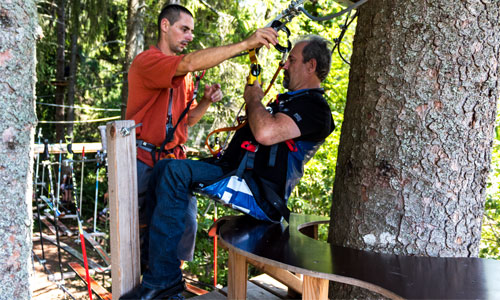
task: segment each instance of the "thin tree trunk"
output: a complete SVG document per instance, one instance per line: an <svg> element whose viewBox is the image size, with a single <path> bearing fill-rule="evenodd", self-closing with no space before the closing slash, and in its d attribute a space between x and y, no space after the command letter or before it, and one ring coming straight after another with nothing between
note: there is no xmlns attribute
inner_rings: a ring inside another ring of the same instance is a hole
<svg viewBox="0 0 500 300"><path fill-rule="evenodd" d="M126 53L125 62L123 66L123 74L122 97L122 119L125 119L125 115L128 98L128 83L127 76L129 67L136 55L143 51L144 47L144 18L145 0L128 0L127 30L126 41Z"/></svg>
<svg viewBox="0 0 500 300"><path fill-rule="evenodd" d="M374 251L410 255L437 256L478 256L487 177L489 169L499 86L499 46L500 42L499 1L411 1L379 0L368 2L361 8L354 43L348 94L341 136L334 188L329 239L333 244Z"/></svg>
<svg viewBox="0 0 500 300"><path fill-rule="evenodd" d="M71 54L69 70L68 100L67 121L74 121L75 119L74 108L73 110L75 95L76 81L76 77L78 66L77 53L78 55L78 39L80 31L79 17L80 11L80 0L73 0L72 7L72 22L71 49ZM74 127L73 123L69 123L67 127L67 136L73 136L73 131Z"/></svg>
<svg viewBox="0 0 500 300"><path fill-rule="evenodd" d="M56 121L64 121L64 109L61 105L64 105L65 90L67 83L65 76L65 39L66 35L65 30L66 30L65 19L65 6L66 0L58 0L57 17L57 22L56 26L57 34L57 56L56 79L55 83L56 85L56 91L55 100L56 104L61 106L56 108ZM56 124L56 140L64 139L64 124Z"/></svg>
<svg viewBox="0 0 500 300"><path fill-rule="evenodd" d="M35 40L38 35L37 30L37 17L35 1L13 0L0 3L0 156L0 238L1 242L0 251L0 299L31 299L30 277L32 276L31 253L32 245L31 234L32 216L31 212L32 190L33 145L34 129L36 123L35 106Z"/></svg>

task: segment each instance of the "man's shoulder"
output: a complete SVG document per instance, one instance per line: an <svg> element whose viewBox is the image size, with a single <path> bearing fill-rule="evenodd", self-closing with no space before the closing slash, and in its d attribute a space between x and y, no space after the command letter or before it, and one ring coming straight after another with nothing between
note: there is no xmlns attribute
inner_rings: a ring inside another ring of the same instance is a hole
<svg viewBox="0 0 500 300"><path fill-rule="evenodd" d="M151 63L152 61L165 60L178 60L182 58L182 56L168 55L165 54L155 47L151 46L150 48L138 54L135 58L133 62L133 64L138 64Z"/></svg>

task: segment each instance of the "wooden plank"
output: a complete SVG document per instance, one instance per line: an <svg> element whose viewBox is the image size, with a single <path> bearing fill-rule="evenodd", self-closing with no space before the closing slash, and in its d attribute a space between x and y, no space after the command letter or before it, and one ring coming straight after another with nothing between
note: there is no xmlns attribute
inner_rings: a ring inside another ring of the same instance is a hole
<svg viewBox="0 0 500 300"><path fill-rule="evenodd" d="M62 223L58 217L57 222L57 224L59 228L62 232L63 233L68 236L72 236L73 234L74 233ZM47 212L44 212L44 215L53 222L54 222L54 217Z"/></svg>
<svg viewBox="0 0 500 300"><path fill-rule="evenodd" d="M327 279L317 278L305 275L304 278L302 297L302 299L306 300L310 299L317 300L324 300L328 299L328 286L329 282Z"/></svg>
<svg viewBox="0 0 500 300"><path fill-rule="evenodd" d="M54 235L56 234L56 230L54 225L48 221L45 217L41 217L40 219L44 225L46 225L49 230L50 230L53 235Z"/></svg>
<svg viewBox="0 0 500 300"><path fill-rule="evenodd" d="M103 260L108 267L111 263L111 259L107 253L101 246L100 244L96 242L92 236L90 234L83 230L83 233L84 237L91 245Z"/></svg>
<svg viewBox="0 0 500 300"><path fill-rule="evenodd" d="M72 143L72 149L74 153L82 153L83 148L85 148L85 153L94 153L98 151L102 150L102 143ZM60 144L48 144L50 154L54 154L65 153L67 152L67 143ZM34 144L34 153L36 154L44 152L44 144Z"/></svg>
<svg viewBox="0 0 500 300"><path fill-rule="evenodd" d="M286 298L288 295L288 287L272 277L267 274L262 274L257 276L250 279L249 281L258 286L266 290L280 298Z"/></svg>
<svg viewBox="0 0 500 300"><path fill-rule="evenodd" d="M226 300L227 298L227 297L219 292L220 291L215 290L207 294L194 297L193 297L189 299L198 300Z"/></svg>
<svg viewBox="0 0 500 300"><path fill-rule="evenodd" d="M108 152L108 181L110 216L111 258L112 268L112 295L116 300L140 284L139 222L138 217L136 151L135 129L130 130L130 134L126 137L121 134L122 128L131 128L134 124L133 120L109 122L106 127L106 132Z"/></svg>
<svg viewBox="0 0 500 300"><path fill-rule="evenodd" d="M228 293L229 286L223 289L222 288L222 292L227 292L228 294L227 299L237 299L258 300L280 300L281 298L270 292L265 289L264 289L250 281L246 282L247 285L246 294L245 298L231 298L229 295L229 291Z"/></svg>
<svg viewBox="0 0 500 300"><path fill-rule="evenodd" d="M186 283L186 291L190 292L191 293L199 296L200 295L208 294L209 292L206 290L200 288L196 286L192 285L188 283Z"/></svg>
<svg viewBox="0 0 500 300"><path fill-rule="evenodd" d="M230 249L228 255L229 253L228 264L228 299L246 299L248 271L247 264L245 257Z"/></svg>
<svg viewBox="0 0 500 300"><path fill-rule="evenodd" d="M74 257L83 262L83 258L82 254L65 243L61 241L59 243L60 248L65 251L72 255ZM100 273L105 272L109 269L101 266L95 262L90 258L87 258L89 267ZM53 236L48 236L44 234L42 237L45 240L57 246L57 242L55 237ZM38 238L40 237L35 235L33 238L34 242L36 239L34 238Z"/></svg>
<svg viewBox="0 0 500 300"><path fill-rule="evenodd" d="M247 258L247 262L253 265L267 274L271 276L288 287L295 291L295 292L302 293L303 287L302 279L288 271L284 269L251 259L252 258Z"/></svg>
<svg viewBox="0 0 500 300"><path fill-rule="evenodd" d="M101 299L104 300L112 300L112 298L111 294L91 277L90 278L90 282L92 291ZM76 271L75 272L82 281L86 284L87 284L86 275L85 269L79 264L75 262L69 262L68 264L72 270Z"/></svg>

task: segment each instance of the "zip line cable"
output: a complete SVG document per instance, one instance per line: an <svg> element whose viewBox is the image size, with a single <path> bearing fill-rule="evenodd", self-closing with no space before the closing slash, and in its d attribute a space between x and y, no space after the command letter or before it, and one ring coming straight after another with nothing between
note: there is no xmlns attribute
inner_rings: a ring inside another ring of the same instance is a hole
<svg viewBox="0 0 500 300"><path fill-rule="evenodd" d="M88 123L103 122L112 120L116 120L121 118L121 116L116 116L112 117L97 119L89 120L69 121L38 121L39 124L73 124Z"/></svg>
<svg viewBox="0 0 500 300"><path fill-rule="evenodd" d="M79 106L73 105L75 106L65 105L61 105L48 103L36 102L37 105L41 105L48 106L56 107L71 108L84 110L103 111L121 111L121 109L117 108L103 108L85 107Z"/></svg>

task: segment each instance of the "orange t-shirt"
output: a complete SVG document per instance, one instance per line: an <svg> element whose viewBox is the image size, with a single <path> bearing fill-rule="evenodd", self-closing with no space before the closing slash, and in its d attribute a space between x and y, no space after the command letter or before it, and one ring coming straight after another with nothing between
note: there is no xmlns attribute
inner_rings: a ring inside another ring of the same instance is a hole
<svg viewBox="0 0 500 300"><path fill-rule="evenodd" d="M193 96L193 82L191 74L174 77L177 67L183 56L168 56L152 45L149 50L142 52L133 60L128 73L128 82L129 88L126 119L133 119L136 124L142 123L141 127L136 128L136 138L160 147L166 136L166 126L170 92L171 88L173 93L172 114L172 125L176 125L180 116ZM186 142L188 137L188 127L187 123L188 115L186 115L177 127L172 141L166 145L164 149L171 149ZM150 166L154 166L151 153L138 147L137 152L137 158ZM184 153L178 146L174 152L177 158L186 158ZM197 106L196 100L191 104L191 109Z"/></svg>

